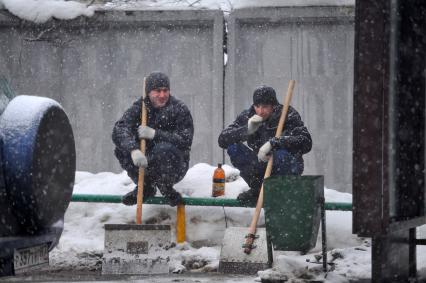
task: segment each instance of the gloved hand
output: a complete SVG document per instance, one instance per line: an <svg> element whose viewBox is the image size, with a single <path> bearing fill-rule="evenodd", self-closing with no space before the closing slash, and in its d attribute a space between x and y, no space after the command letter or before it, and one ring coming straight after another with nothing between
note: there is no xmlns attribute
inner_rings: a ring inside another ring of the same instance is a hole
<svg viewBox="0 0 426 283"><path fill-rule="evenodd" d="M142 151L138 149L136 150L131 151L131 157L133 162L135 166L145 168L148 166L148 162L146 157L145 156L142 152Z"/></svg>
<svg viewBox="0 0 426 283"><path fill-rule="evenodd" d="M138 129L138 135L139 139L148 139L150 140L154 138L155 134L155 130L152 128L148 126L139 126Z"/></svg>
<svg viewBox="0 0 426 283"><path fill-rule="evenodd" d="M249 118L248 123L248 134L250 135L257 131L257 130L260 126L263 120L264 119L260 116L256 114Z"/></svg>
<svg viewBox="0 0 426 283"><path fill-rule="evenodd" d="M272 149L272 146L270 142L269 141L260 147L260 148L258 152L258 160L261 161L266 162L268 161L270 157L269 154Z"/></svg>

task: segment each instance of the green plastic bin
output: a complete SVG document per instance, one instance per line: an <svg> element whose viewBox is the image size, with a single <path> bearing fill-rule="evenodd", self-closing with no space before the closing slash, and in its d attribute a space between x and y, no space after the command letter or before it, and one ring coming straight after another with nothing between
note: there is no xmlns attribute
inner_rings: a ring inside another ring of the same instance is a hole
<svg viewBox="0 0 426 283"><path fill-rule="evenodd" d="M264 180L264 204L265 220L267 235L275 250L290 251L297 251L306 252L315 247L321 218L321 212L324 208L324 176L273 176Z"/></svg>

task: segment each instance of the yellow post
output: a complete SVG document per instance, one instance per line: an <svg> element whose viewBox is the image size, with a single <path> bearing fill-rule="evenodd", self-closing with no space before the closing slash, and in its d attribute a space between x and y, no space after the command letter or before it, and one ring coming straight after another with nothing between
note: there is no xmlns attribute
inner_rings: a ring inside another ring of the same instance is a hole
<svg viewBox="0 0 426 283"><path fill-rule="evenodd" d="M185 205L178 205L177 207L176 226L176 241L179 245L179 243L184 243L186 239L186 235L185 210Z"/></svg>

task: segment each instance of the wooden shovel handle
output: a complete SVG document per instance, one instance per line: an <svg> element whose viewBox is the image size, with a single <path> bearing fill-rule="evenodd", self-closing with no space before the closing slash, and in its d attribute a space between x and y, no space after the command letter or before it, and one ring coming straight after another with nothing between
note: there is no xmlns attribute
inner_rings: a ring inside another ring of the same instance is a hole
<svg viewBox="0 0 426 283"><path fill-rule="evenodd" d="M260 216L260 213L263 206L263 182L260 191L255 210L249 229L248 235L253 235L246 238L244 246L243 245L245 254L250 254L253 244L255 237L257 223ZM295 84L295 80L290 80L288 87L287 94L284 100L284 104L276 132L275 137L280 137L282 133L284 127L285 121L290 103L292 97ZM264 180L271 175L273 162L273 158L272 155L268 162L266 170L264 176Z"/></svg>
<svg viewBox="0 0 426 283"><path fill-rule="evenodd" d="M144 168L139 167L138 182L137 189L138 187L137 194L137 203L136 220L136 224L142 224L142 207L143 199L144 181L144 177L145 173ZM147 110L145 105L144 100L147 95L145 90L146 84L146 77L144 77L143 84L143 95L141 111L141 124L142 126L146 126L147 122ZM145 154L146 148L146 143L145 139L141 139L140 142L140 149L143 154Z"/></svg>

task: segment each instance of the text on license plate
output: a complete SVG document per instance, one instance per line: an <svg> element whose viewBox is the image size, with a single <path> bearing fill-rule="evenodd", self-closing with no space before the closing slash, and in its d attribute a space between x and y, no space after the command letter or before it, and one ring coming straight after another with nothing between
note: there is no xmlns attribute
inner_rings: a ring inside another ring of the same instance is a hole
<svg viewBox="0 0 426 283"><path fill-rule="evenodd" d="M48 245L46 244L41 245L20 249L14 249L14 267L15 273L25 272L36 267L40 267L48 264L49 262Z"/></svg>

